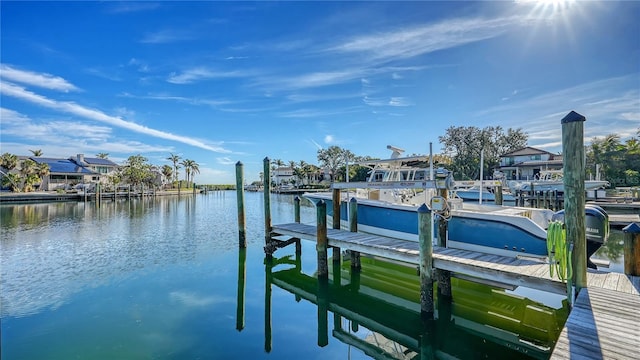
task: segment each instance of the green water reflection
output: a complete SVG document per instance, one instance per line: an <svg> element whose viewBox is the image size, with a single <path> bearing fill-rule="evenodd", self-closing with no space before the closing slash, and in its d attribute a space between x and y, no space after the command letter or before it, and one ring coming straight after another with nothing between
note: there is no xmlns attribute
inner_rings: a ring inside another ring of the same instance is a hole
<svg viewBox="0 0 640 360"><path fill-rule="evenodd" d="M300 261L298 257L289 256L265 260L267 289L274 285L294 294L296 301L307 300L317 306L317 342L319 347L328 344L329 330L328 318L333 317L331 336L358 349L371 357L381 359L452 358L472 359L477 358L528 358L547 359L567 317L567 306L558 309L509 293L503 290L458 279L452 279L453 300L440 296L437 302L436 320L426 322L420 317L419 281L414 268L370 258L361 258L362 270L352 269L347 262L334 262L329 282L324 283L300 270ZM269 317L270 298L267 291L265 308ZM271 348L267 337L267 347Z"/></svg>

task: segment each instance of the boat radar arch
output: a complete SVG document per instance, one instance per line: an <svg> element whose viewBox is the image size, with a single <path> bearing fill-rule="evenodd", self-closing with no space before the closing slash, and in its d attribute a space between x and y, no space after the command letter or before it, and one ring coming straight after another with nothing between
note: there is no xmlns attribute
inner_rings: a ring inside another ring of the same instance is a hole
<svg viewBox="0 0 640 360"><path fill-rule="evenodd" d="M391 160L392 159L400 158L398 157L406 150L398 148L391 145L387 145L387 149L392 150Z"/></svg>

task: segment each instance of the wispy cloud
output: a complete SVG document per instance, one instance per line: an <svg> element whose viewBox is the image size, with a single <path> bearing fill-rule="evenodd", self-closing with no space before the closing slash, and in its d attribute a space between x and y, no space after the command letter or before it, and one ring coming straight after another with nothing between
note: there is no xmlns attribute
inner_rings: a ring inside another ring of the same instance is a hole
<svg viewBox="0 0 640 360"><path fill-rule="evenodd" d="M377 98L373 98L368 96L364 96L363 101L366 105L378 107L384 106L405 107L413 105L409 100L403 97L393 97Z"/></svg>
<svg viewBox="0 0 640 360"><path fill-rule="evenodd" d="M640 90L637 86L640 77L638 73L630 75L603 79L545 93L530 97L519 96L506 103L477 112L474 117L481 119L490 119L507 127L520 128L525 120L531 143L541 142L546 146L558 146L560 142L560 121L569 111L574 110L588 118L585 127L585 138L604 136L616 129L617 134L624 138L632 136L637 130L640 117Z"/></svg>
<svg viewBox="0 0 640 360"><path fill-rule="evenodd" d="M237 162L233 160L228 157L218 157L220 158L216 158L216 160L219 164L224 165L232 165L236 163Z"/></svg>
<svg viewBox="0 0 640 360"><path fill-rule="evenodd" d="M34 93L11 83L4 82L0 90L2 94L16 98L48 108L82 117L88 119L105 123L150 136L178 142L208 150L221 153L230 153L230 151L221 147L205 143L200 140L154 129L131 122L118 117L108 115L98 110L88 108L72 102L60 101L53 100L44 96Z"/></svg>
<svg viewBox="0 0 640 360"><path fill-rule="evenodd" d="M141 43L150 44L161 44L170 43L194 39L195 35L187 31L181 30L166 29L155 32L145 34L143 38L139 40Z"/></svg>
<svg viewBox="0 0 640 360"><path fill-rule="evenodd" d="M464 19L466 18L450 19L432 24L416 25L397 30L386 31L378 31L374 34L370 34L353 37L345 42L329 47L326 51L339 53L360 54L365 55L369 60L384 61L404 59L437 51L456 47L502 35L513 25L519 23L521 19L516 17L505 17L492 19L474 18Z"/></svg>
<svg viewBox="0 0 640 360"><path fill-rule="evenodd" d="M178 74L172 73L167 80L168 82L176 84L186 84L210 79L221 78L239 78L252 76L252 74L246 71L226 71L228 72L214 70L204 67L195 67Z"/></svg>
<svg viewBox="0 0 640 360"><path fill-rule="evenodd" d="M170 152L174 150L169 147L148 145L135 141L121 141L113 137L112 128L105 126L97 126L78 121L62 120L41 120L37 122L25 115L13 110L5 108L0 108L0 116L2 120L0 127L4 136L13 136L17 139L24 139L24 143L14 142L10 144L4 143L5 146L9 146L19 152L26 153L32 144L36 143L49 156L54 156L64 157L68 156L68 149L73 148L83 152L94 152L123 153L127 154L149 152Z"/></svg>
<svg viewBox="0 0 640 360"><path fill-rule="evenodd" d="M233 104L234 102L227 100L204 99L198 98L194 98L179 96L163 93L144 95L134 95L130 93L126 92L117 96L129 98L144 99L164 101L172 101L186 103L193 105L206 105L214 107Z"/></svg>
<svg viewBox="0 0 640 360"><path fill-rule="evenodd" d="M130 13L146 11L154 10L160 7L160 3L148 2L118 2L116 3L111 3L112 6L108 7L107 12L117 14L126 13Z"/></svg>
<svg viewBox="0 0 640 360"><path fill-rule="evenodd" d="M15 82L52 90L67 92L72 91L79 91L79 88L60 77L51 75L46 73L36 73L29 71L21 70L5 64L0 64L0 76L4 79Z"/></svg>

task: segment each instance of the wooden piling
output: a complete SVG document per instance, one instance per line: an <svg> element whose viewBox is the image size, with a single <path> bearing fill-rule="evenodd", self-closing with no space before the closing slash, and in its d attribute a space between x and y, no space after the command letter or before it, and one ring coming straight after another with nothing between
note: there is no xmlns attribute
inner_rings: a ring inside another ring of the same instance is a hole
<svg viewBox="0 0 640 360"><path fill-rule="evenodd" d="M433 298L433 268L431 228L431 211L424 203L418 210L419 231L418 235L420 252L419 254L420 260L420 278L421 288L420 292L421 314L424 318L433 318L434 307Z"/></svg>
<svg viewBox="0 0 640 360"><path fill-rule="evenodd" d="M263 161L263 187L264 203L265 239L266 245L269 245L270 241L270 235L272 228L271 223L270 200L270 159L266 156Z"/></svg>
<svg viewBox="0 0 640 360"><path fill-rule="evenodd" d="M573 254L572 258L573 266L573 284L576 288L576 294L581 289L587 287L587 278L586 274L587 266L585 220L585 189L584 138L584 125L585 117L572 111L561 120L562 132L563 176L565 205L565 225L568 244L573 244Z"/></svg>
<svg viewBox="0 0 640 360"><path fill-rule="evenodd" d="M296 196L294 199L294 222L299 223L301 222L300 217L300 204L301 200L299 196Z"/></svg>
<svg viewBox="0 0 640 360"><path fill-rule="evenodd" d="M358 219L357 214L357 199L354 197L349 200L349 228L350 232L357 232L357 223ZM351 267L355 269L360 269L361 267L360 257L360 253L356 251L350 251Z"/></svg>
<svg viewBox="0 0 640 360"><path fill-rule="evenodd" d="M624 273L627 275L640 276L640 225L637 223L631 223L623 229L624 237Z"/></svg>
<svg viewBox="0 0 640 360"><path fill-rule="evenodd" d="M340 189L333 189L332 194L332 208L333 212L332 217L332 228L335 229L341 229L340 216L341 191Z"/></svg>
<svg viewBox="0 0 640 360"><path fill-rule="evenodd" d="M96 185L96 206L99 207L100 207L101 197L101 184L98 182Z"/></svg>
<svg viewBox="0 0 640 360"><path fill-rule="evenodd" d="M503 203L503 191L502 186L498 185L499 186L496 186L494 191L495 195L495 199L494 203L497 205L502 205Z"/></svg>
<svg viewBox="0 0 640 360"><path fill-rule="evenodd" d="M328 280L328 263L327 248L328 244L327 233L326 208L326 204L324 200L320 200L316 205L317 211L317 242L316 246L317 254L318 280Z"/></svg>
<svg viewBox="0 0 640 360"><path fill-rule="evenodd" d="M452 294L451 289L451 275L450 271L438 269L437 273L438 292L439 294L448 298L451 298ZM437 242L438 246L442 247L446 247L446 236L448 228L447 221L442 217L438 217L438 237ZM444 189L439 189L438 191L440 196L444 198L446 202L448 198L448 190Z"/></svg>
<svg viewBox="0 0 640 360"><path fill-rule="evenodd" d="M236 164L236 183L237 205L238 224L239 246L241 248L246 248L247 245L246 238L245 211L244 206L244 188L243 184L244 180L243 169L243 164L239 160Z"/></svg>

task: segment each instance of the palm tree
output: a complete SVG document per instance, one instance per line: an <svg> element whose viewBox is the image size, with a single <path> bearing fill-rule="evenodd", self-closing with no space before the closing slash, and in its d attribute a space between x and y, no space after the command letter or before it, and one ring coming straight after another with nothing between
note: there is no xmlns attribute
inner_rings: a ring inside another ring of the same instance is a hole
<svg viewBox="0 0 640 360"><path fill-rule="evenodd" d="M165 177L167 181L167 182L171 182L173 171L172 167L168 165L163 165L161 171L162 173Z"/></svg>
<svg viewBox="0 0 640 360"><path fill-rule="evenodd" d="M100 153L96 154L97 157L103 159L107 159L107 158L109 154L107 153Z"/></svg>
<svg viewBox="0 0 640 360"><path fill-rule="evenodd" d="M40 190L42 190L42 188L45 182L44 180L46 176L48 176L50 172L50 168L48 164L46 163L38 163L35 168L35 172L38 176L40 179Z"/></svg>
<svg viewBox="0 0 640 360"><path fill-rule="evenodd" d="M199 173L199 166L195 161L188 159L184 159L181 163L184 168L185 168L185 172L187 184L188 185L190 184L190 180L192 180L191 175L195 175L195 173Z"/></svg>
<svg viewBox="0 0 640 360"><path fill-rule="evenodd" d="M2 186L10 186L10 187L13 192L19 192L20 190L20 178L18 174L14 173L9 173L2 177Z"/></svg>
<svg viewBox="0 0 640 360"><path fill-rule="evenodd" d="M37 163L31 159L27 159L22 162L21 166L20 171L22 186L23 191L27 192L32 190L32 185L36 183L39 178L36 173L36 169Z"/></svg>
<svg viewBox="0 0 640 360"><path fill-rule="evenodd" d="M1 156L0 161L0 165L4 168L9 171L14 169L17 167L18 163L18 159L16 155L8 153L5 153Z"/></svg>
<svg viewBox="0 0 640 360"><path fill-rule="evenodd" d="M37 149L35 150L28 150L36 157L38 157L42 156L43 153L41 149Z"/></svg>
<svg viewBox="0 0 640 360"><path fill-rule="evenodd" d="M180 157L180 156L170 153L170 157L167 158L167 160L171 161L173 164L173 169L174 181L178 182L178 169L181 167L178 165L181 158Z"/></svg>

